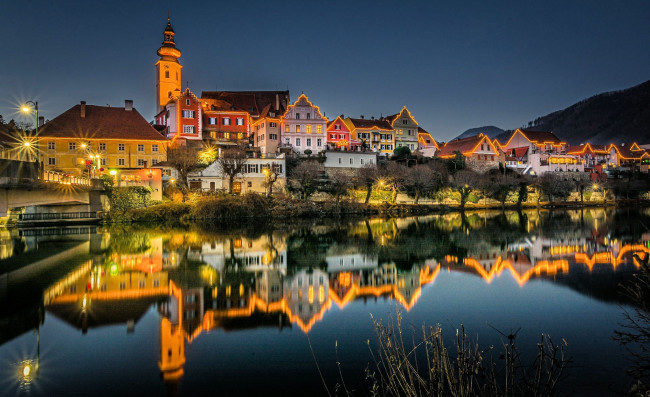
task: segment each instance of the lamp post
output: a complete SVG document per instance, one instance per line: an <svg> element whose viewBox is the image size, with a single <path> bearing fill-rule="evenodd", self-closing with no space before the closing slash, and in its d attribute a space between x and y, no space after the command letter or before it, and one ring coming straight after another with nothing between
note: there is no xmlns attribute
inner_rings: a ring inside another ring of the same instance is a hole
<svg viewBox="0 0 650 397"><path fill-rule="evenodd" d="M40 158L38 136L38 126L39 122L38 115L38 101L27 101L21 108L22 113L30 113L32 109L34 110L36 123L35 124L35 135L36 143L35 147L36 155L36 165L37 173L40 179Z"/></svg>

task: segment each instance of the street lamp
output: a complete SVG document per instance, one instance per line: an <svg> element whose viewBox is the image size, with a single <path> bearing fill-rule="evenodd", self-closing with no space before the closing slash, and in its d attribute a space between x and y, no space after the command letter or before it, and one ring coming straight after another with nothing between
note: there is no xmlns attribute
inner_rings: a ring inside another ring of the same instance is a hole
<svg viewBox="0 0 650 397"><path fill-rule="evenodd" d="M36 154L37 172L40 178L40 158L38 140L38 126L39 122L38 113L38 101L28 101L22 105L21 110L24 113L31 113L32 108L34 110L36 123L35 124ZM25 146L29 146L26 141Z"/></svg>

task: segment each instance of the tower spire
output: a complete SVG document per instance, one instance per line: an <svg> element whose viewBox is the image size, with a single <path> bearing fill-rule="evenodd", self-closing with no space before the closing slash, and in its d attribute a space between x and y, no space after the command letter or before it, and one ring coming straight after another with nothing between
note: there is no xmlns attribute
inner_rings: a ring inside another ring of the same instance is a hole
<svg viewBox="0 0 650 397"><path fill-rule="evenodd" d="M175 94L180 93L181 83L181 71L182 67L179 62L181 51L176 47L175 38L175 33L171 24L171 19L168 10L167 24L163 32L163 41L157 52L160 58L156 63L157 71L157 106L158 112L162 110L168 102L170 97Z"/></svg>

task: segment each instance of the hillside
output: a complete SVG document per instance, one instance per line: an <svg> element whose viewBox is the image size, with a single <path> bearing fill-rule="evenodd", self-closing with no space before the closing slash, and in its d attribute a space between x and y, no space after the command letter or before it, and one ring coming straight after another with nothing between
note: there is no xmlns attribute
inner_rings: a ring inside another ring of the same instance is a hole
<svg viewBox="0 0 650 397"><path fill-rule="evenodd" d="M491 138L493 138L498 135L503 133L504 130L494 126L483 126L485 127L472 128L465 131L454 139L464 138L476 135L480 133L487 135Z"/></svg>
<svg viewBox="0 0 650 397"><path fill-rule="evenodd" d="M650 81L624 90L600 94L577 103L563 110L557 111L539 118L532 122L531 129L543 131L553 131L557 136L571 144L580 144L586 142L597 144L620 143L636 141L640 144L650 143Z"/></svg>

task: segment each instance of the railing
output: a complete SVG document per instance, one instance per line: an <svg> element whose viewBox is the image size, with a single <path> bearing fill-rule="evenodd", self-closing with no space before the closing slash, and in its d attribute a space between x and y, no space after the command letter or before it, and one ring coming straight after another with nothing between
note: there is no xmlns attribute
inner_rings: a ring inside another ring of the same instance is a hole
<svg viewBox="0 0 650 397"><path fill-rule="evenodd" d="M89 227L62 228L33 229L27 229L19 230L19 235L24 237L39 236L49 236L72 235L79 235L92 233L96 233L97 229L96 227Z"/></svg>
<svg viewBox="0 0 650 397"><path fill-rule="evenodd" d="M53 171L45 171L42 176L42 180L46 182L77 185L88 186L93 186L92 178L71 175Z"/></svg>
<svg viewBox="0 0 650 397"><path fill-rule="evenodd" d="M18 221L34 221L57 220L63 220L86 219L98 219L98 215L97 212L67 212L63 213L38 213L18 214Z"/></svg>

